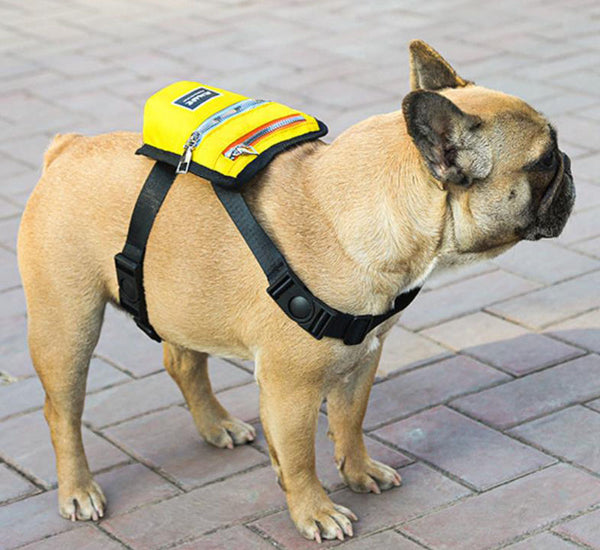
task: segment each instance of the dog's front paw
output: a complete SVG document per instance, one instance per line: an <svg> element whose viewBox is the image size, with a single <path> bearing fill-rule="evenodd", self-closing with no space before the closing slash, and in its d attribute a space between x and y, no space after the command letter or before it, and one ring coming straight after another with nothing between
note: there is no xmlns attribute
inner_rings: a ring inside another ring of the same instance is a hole
<svg viewBox="0 0 600 550"><path fill-rule="evenodd" d="M363 493L374 492L372 493L380 494L382 490L386 490L401 485L401 476L392 468L380 462L368 458L359 465L354 465L347 461L342 461L338 468L343 479L354 492Z"/></svg>
<svg viewBox="0 0 600 550"><path fill-rule="evenodd" d="M335 539L344 540L344 535L353 536L353 530L351 521L357 521L357 517L352 511L345 507L334 503L323 493L321 496L297 500L288 498L290 514L300 534L306 538L321 543L322 539Z"/></svg>
<svg viewBox="0 0 600 550"><path fill-rule="evenodd" d="M220 448L227 448L231 449L236 445L241 445L253 441L257 435L254 427L234 417L229 418L221 419L213 424L207 429L201 430L201 436L209 443Z"/></svg>
<svg viewBox="0 0 600 550"><path fill-rule="evenodd" d="M89 482L80 487L66 488L59 487L59 512L61 516L72 521L81 520L90 520L97 521L104 516L106 504L106 499L99 485L91 478Z"/></svg>

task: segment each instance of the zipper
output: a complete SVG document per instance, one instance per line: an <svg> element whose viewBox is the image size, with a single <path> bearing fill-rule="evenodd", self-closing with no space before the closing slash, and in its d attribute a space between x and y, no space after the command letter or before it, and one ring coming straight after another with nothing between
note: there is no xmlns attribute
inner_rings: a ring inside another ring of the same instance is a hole
<svg viewBox="0 0 600 550"><path fill-rule="evenodd" d="M304 116L297 114L293 114L272 121L263 125L229 145L222 153L227 159L234 160L244 154L255 155L259 154L254 147L254 145L274 132L300 123L306 120Z"/></svg>
<svg viewBox="0 0 600 550"><path fill-rule="evenodd" d="M193 152L205 136L224 122L231 118L268 102L267 100L255 99L246 99L229 106L219 111L207 120L202 122L192 133L184 145L182 154L176 169L176 174L184 174L188 172L192 157Z"/></svg>

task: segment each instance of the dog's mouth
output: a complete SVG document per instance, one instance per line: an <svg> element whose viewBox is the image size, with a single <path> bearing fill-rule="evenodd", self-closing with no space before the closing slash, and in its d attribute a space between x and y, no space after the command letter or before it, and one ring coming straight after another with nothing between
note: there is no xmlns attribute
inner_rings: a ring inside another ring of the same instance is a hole
<svg viewBox="0 0 600 550"><path fill-rule="evenodd" d="M571 169L570 157L561 151L562 162L556 176L542 197L533 222L523 231L522 238L528 240L538 240L544 238L554 238L560 235L566 224L571 213L575 199L575 191Z"/></svg>

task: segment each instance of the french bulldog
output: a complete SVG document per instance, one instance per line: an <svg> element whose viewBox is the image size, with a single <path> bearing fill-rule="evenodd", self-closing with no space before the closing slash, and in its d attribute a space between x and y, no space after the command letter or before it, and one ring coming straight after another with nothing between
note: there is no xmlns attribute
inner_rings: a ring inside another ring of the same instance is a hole
<svg viewBox="0 0 600 550"><path fill-rule="evenodd" d="M522 100L463 79L436 51L420 40L410 43L410 91L396 112L372 117L348 129L330 144L319 141L299 145L277 156L244 193L253 212L298 275L317 297L339 310L353 314L378 314L388 311L397 295L423 284L431 272L495 257L520 241L556 237L565 226L576 196L568 157L558 149L556 133L545 117ZM260 393L260 416L277 479L285 492L291 517L301 535L317 541L352 536L355 514L331 500L319 482L315 468L315 433L320 405L327 398L329 430L340 475L353 491L378 493L402 484L398 472L368 456L361 427L385 338L398 315L375 328L360 345L347 345L336 339L317 340L288 318L267 294L263 272L207 182L189 173L178 177L158 215L149 238L144 267L144 281L149 319L164 341L164 365L182 391L201 438L218 447L231 448L254 440L255 428L231 416L213 393L207 372L208 355L253 360ZM19 232L18 256L28 311L28 334L32 360L46 391L45 413L57 457L59 514L73 520L97 520L105 514L106 500L89 469L82 442L81 421L90 358L97 343L107 302L118 306L118 288L113 257L124 245L132 209L154 161L134 154L142 139L135 133L112 133L93 137L57 135L45 155L43 173L26 206Z"/></svg>

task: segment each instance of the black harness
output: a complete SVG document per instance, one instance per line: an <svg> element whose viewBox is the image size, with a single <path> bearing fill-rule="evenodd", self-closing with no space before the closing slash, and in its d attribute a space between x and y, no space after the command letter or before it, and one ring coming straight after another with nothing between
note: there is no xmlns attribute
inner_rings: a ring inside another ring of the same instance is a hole
<svg viewBox="0 0 600 550"><path fill-rule="evenodd" d="M385 313L377 315L353 315L339 311L329 306L312 294L290 267L281 253L252 214L241 193L212 183L214 191L254 255L266 276L269 284L267 292L285 313L301 327L317 339L325 337L340 339L347 345L361 344L371 330L407 307L419 293L420 287L402 293L395 299L393 307ZM123 251L115 256L121 306L133 316L138 327L154 340L161 341L148 318L143 282L143 262L148 238L155 218L176 176L176 167L158 160L152 169L139 195L132 214L126 242Z"/></svg>

